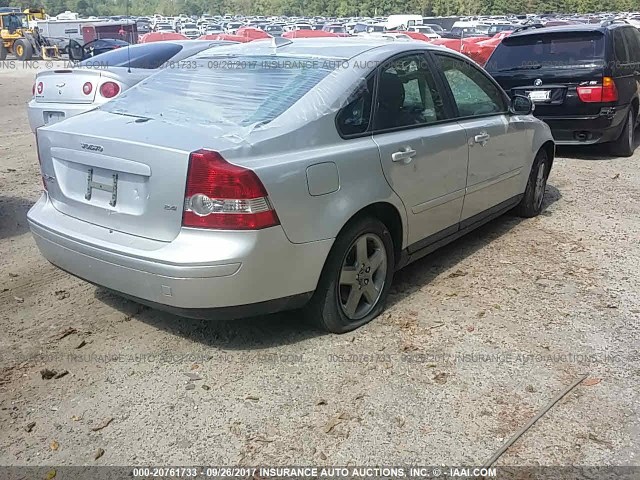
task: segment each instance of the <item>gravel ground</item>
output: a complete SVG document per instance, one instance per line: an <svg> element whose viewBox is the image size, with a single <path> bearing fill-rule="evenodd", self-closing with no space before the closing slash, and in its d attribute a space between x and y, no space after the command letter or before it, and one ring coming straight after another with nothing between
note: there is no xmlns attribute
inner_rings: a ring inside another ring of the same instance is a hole
<svg viewBox="0 0 640 480"><path fill-rule="evenodd" d="M0 137L0 465L277 464L357 465L378 464L481 464L560 391L584 373L589 378L571 392L503 455L496 465L640 465L640 363L638 353L640 302L640 150L630 159L613 159L602 149L560 150L549 181L544 213L527 221L507 215L403 270L395 278L387 311L373 323L344 336L323 335L308 326L298 312L224 323L188 320L143 307L79 280L51 266L38 253L24 217L41 192L35 143L25 116L34 71L0 68L0 103L4 120ZM47 380L40 375L43 368L69 374Z"/></svg>

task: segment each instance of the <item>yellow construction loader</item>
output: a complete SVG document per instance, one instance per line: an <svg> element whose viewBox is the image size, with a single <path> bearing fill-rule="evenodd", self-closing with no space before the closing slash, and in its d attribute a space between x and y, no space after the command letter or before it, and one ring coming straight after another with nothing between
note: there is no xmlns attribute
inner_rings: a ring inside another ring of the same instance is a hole
<svg viewBox="0 0 640 480"><path fill-rule="evenodd" d="M16 8L8 7L2 7L0 10L0 61L6 59L8 54L11 53L16 56L19 61L30 60L33 58L52 59L59 58L59 52L57 46L53 46L45 38L41 36L37 27L30 27L30 22L45 18L45 11L41 8L33 8L22 11Z"/></svg>

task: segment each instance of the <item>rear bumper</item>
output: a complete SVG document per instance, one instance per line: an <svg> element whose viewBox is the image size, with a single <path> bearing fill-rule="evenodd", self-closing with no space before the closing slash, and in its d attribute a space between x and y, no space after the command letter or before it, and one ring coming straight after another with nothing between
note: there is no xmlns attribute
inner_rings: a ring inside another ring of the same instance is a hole
<svg viewBox="0 0 640 480"><path fill-rule="evenodd" d="M556 143L560 145L588 145L613 141L619 137L622 128L627 117L628 106L618 106L608 114L602 114L591 116L583 116L579 117L565 116L561 117L555 116L540 116L539 118L549 125Z"/></svg>
<svg viewBox="0 0 640 480"><path fill-rule="evenodd" d="M45 125L45 115L49 112L58 112L64 115L64 119L95 109L98 105L94 103L88 104L45 103L41 103L31 100L28 105L28 119L32 132L35 133L37 128Z"/></svg>
<svg viewBox="0 0 640 480"><path fill-rule="evenodd" d="M257 231L229 232L183 229L172 242L160 242L108 230L57 212L45 193L28 213L29 225L37 245L43 256L56 266L78 277L149 305L188 317L205 318L236 318L301 306L315 289L325 260L333 242L329 240L299 244L290 243L280 226ZM215 251L216 261L211 263L212 253L206 249L229 244L228 252ZM105 241L105 235L113 235L114 242Z"/></svg>

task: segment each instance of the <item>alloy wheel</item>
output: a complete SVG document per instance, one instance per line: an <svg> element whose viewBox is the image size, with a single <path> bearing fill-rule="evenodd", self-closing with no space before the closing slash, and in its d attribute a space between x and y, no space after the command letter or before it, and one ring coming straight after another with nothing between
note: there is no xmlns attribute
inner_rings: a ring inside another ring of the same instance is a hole
<svg viewBox="0 0 640 480"><path fill-rule="evenodd" d="M534 203L538 209L542 204L546 187L546 166L544 162L541 162L538 167L535 184L534 197Z"/></svg>
<svg viewBox="0 0 640 480"><path fill-rule="evenodd" d="M382 240L378 235L371 233L365 233L357 238L348 249L341 268L338 284L337 300L344 314L351 320L360 320L373 310L381 296L386 280L388 265L386 251Z"/></svg>

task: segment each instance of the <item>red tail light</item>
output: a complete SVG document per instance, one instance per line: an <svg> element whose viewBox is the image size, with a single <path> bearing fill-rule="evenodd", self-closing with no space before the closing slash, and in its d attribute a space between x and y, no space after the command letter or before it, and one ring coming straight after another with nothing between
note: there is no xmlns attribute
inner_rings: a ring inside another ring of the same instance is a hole
<svg viewBox="0 0 640 480"><path fill-rule="evenodd" d="M603 77L602 98L602 102L612 102L618 100L618 94L616 86L614 80L610 77Z"/></svg>
<svg viewBox="0 0 640 480"><path fill-rule="evenodd" d="M270 227L280 223L276 213L271 204L263 184L252 170L228 163L219 153L207 150L199 150L190 154L183 217L183 225L189 227L231 230L255 230Z"/></svg>
<svg viewBox="0 0 640 480"><path fill-rule="evenodd" d="M112 98L116 96L120 92L120 88L118 84L114 82L109 81L102 84L100 88L100 93L103 97L108 98Z"/></svg>
<svg viewBox="0 0 640 480"><path fill-rule="evenodd" d="M614 80L610 77L603 77L601 85L594 85L577 87L577 92L581 101L586 103L603 102L612 102L618 100L618 92Z"/></svg>
<svg viewBox="0 0 640 480"><path fill-rule="evenodd" d="M38 82L37 87L37 92L38 94L42 94L43 90L43 84L42 82Z"/></svg>
<svg viewBox="0 0 640 480"><path fill-rule="evenodd" d="M35 96L36 86L35 82L32 87L32 96Z"/></svg>
<svg viewBox="0 0 640 480"><path fill-rule="evenodd" d="M91 94L93 86L91 82L85 82L83 86L83 92L86 96L87 95Z"/></svg>

